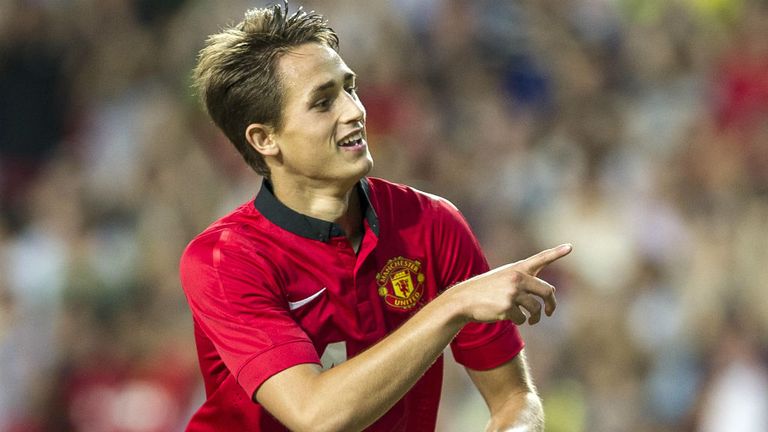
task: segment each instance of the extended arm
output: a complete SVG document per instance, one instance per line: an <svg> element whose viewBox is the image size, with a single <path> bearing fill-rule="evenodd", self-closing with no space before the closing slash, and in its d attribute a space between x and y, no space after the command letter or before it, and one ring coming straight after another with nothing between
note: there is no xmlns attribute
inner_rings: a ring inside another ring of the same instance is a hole
<svg viewBox="0 0 768 432"><path fill-rule="evenodd" d="M541 402L531 381L524 353L522 352L512 360L497 368L486 371L479 371L467 369L468 374L480 392L489 408L491 414L491 418L486 428L486 432L544 432L544 417Z"/></svg>
<svg viewBox="0 0 768 432"><path fill-rule="evenodd" d="M469 322L491 322L508 318L520 325L527 319L519 307L526 309L530 316L529 323L537 323L541 315L541 304L534 297L543 298L546 314L551 314L555 308L554 287L534 276L546 265L570 252L570 245L544 251L525 260L498 268L452 287L426 306L397 330L366 351L342 364L325 371L314 365L300 365L284 370L265 381L256 392L255 399L292 430L360 430L373 423L406 393L437 358L462 327Z"/></svg>

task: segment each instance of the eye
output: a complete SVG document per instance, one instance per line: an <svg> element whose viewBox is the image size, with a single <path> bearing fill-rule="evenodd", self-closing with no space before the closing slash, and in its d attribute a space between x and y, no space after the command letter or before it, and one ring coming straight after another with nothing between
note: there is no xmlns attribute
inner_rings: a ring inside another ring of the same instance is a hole
<svg viewBox="0 0 768 432"><path fill-rule="evenodd" d="M356 96L358 90L358 86L355 84L356 85L352 85L345 88L345 91L351 95L355 95Z"/></svg>
<svg viewBox="0 0 768 432"><path fill-rule="evenodd" d="M317 101L313 104L313 108L324 110L328 109L330 107L332 103L332 99L330 98L322 98Z"/></svg>

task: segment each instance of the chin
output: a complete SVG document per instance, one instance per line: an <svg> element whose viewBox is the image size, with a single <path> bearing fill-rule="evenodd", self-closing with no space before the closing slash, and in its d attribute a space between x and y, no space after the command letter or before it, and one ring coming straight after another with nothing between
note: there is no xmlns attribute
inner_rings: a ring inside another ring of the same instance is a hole
<svg viewBox="0 0 768 432"><path fill-rule="evenodd" d="M372 158L369 157L367 161L367 165L363 174L362 175L364 176L370 173L374 166L374 162Z"/></svg>
<svg viewBox="0 0 768 432"><path fill-rule="evenodd" d="M360 161L355 164L354 168L352 167L347 171L345 169L345 173L340 176L350 182L355 183L368 174L372 170L373 166L373 162L369 157L366 162Z"/></svg>

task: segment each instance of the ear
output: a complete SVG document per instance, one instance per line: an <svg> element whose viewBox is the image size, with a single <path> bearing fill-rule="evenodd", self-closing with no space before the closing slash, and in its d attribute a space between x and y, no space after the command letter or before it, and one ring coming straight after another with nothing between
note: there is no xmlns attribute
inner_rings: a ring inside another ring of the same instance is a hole
<svg viewBox="0 0 768 432"><path fill-rule="evenodd" d="M255 150L264 156L276 156L279 152L279 148L273 137L273 128L267 125L256 123L252 123L246 128L245 135L247 141Z"/></svg>

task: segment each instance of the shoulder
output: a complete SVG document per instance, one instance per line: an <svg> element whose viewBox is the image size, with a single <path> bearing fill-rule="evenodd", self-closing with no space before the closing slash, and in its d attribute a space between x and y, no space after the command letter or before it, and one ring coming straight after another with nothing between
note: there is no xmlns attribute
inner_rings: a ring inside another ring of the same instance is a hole
<svg viewBox="0 0 768 432"><path fill-rule="evenodd" d="M378 205L385 206L397 205L399 208L406 207L415 207L422 211L438 214L458 214L458 210L456 206L446 198L420 190L412 186L401 184L378 178L370 177L367 180L372 192L373 198Z"/></svg>
<svg viewBox="0 0 768 432"><path fill-rule="evenodd" d="M264 218L253 206L252 201L216 221L191 241L182 253L179 264L179 274L182 288L190 301L196 304L236 301L257 292L272 299L280 299L284 276L280 271L271 254L279 240L274 238L265 227Z"/></svg>
<svg viewBox="0 0 768 432"><path fill-rule="evenodd" d="M182 253L180 267L182 274L191 270L195 267L202 265L216 267L224 258L234 255L258 255L259 237L259 222L262 217L254 208L252 201L249 201L214 222L191 240Z"/></svg>

